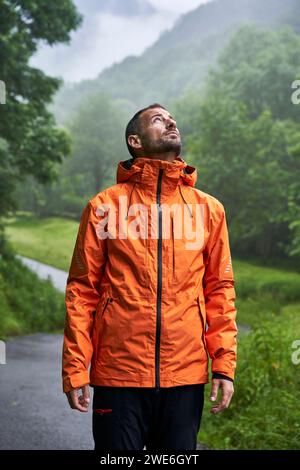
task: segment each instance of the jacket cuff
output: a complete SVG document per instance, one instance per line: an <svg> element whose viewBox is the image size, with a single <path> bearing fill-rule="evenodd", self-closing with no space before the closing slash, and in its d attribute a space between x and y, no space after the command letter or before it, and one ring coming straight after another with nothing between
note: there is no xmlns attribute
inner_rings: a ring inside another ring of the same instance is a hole
<svg viewBox="0 0 300 470"><path fill-rule="evenodd" d="M77 373L75 375L69 376L63 378L63 392L66 393L72 390L77 389L89 384L90 380L88 371L85 371Z"/></svg>
<svg viewBox="0 0 300 470"><path fill-rule="evenodd" d="M215 372L212 373L212 378L215 379L225 379L230 381L233 382L233 379L223 374Z"/></svg>

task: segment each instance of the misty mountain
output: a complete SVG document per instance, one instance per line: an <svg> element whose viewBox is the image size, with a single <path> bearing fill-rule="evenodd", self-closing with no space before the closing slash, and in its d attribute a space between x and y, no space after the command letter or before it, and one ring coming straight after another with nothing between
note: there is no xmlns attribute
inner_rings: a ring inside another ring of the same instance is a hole
<svg viewBox="0 0 300 470"><path fill-rule="evenodd" d="M141 56L131 56L103 71L96 79L83 81L78 84L65 84L57 94L52 109L59 123L64 122L70 115L85 99L89 95L103 92L114 99L122 100L123 105L130 113L138 107L142 107L154 101L169 106L173 99L181 97L193 90L201 91L202 84L210 65L214 64L220 51L226 44L233 33L243 24L252 23L276 29L282 26L289 26L300 33L300 0L231 0L217 0L200 6L196 9L180 17L172 29L163 33L153 46L149 47Z"/></svg>
<svg viewBox="0 0 300 470"><path fill-rule="evenodd" d="M288 13L292 14L289 20L299 11L299 0L217 0L200 6L195 10L181 16L172 30L162 34L159 40L153 45L152 50L159 50L172 48L178 44L198 43L206 38L229 30L236 26L239 26L246 23L254 23L269 26L281 25L288 17Z"/></svg>

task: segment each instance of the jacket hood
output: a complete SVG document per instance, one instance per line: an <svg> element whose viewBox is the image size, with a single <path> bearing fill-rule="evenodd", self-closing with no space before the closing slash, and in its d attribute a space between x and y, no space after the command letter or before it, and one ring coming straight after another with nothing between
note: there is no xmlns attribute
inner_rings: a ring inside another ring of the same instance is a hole
<svg viewBox="0 0 300 470"><path fill-rule="evenodd" d="M165 170L166 177L172 179L175 184L185 184L189 186L195 186L197 179L197 170L194 166L188 165L179 155L171 162L163 160L144 157L138 157L134 159L131 158L127 160L118 162L117 173L117 183L120 183L128 181L140 182L144 184L151 183L149 180L153 178L154 174L162 168Z"/></svg>

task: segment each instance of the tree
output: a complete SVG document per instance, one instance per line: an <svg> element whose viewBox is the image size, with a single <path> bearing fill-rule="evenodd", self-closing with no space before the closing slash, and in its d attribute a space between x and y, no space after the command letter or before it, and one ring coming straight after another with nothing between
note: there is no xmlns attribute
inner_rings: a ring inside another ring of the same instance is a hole
<svg viewBox="0 0 300 470"><path fill-rule="evenodd" d="M30 58L36 52L38 44L42 41L50 45L70 41L70 32L78 27L82 18L77 12L71 0L60 0L60 2L49 2L45 0L0 0L0 79L6 84L6 103L0 106L0 177L1 193L0 216L4 214L11 208L15 207L13 191L18 181L23 180L26 175L33 175L37 181L44 182L54 179L57 174L54 163L62 161L64 156L70 152L70 142L66 132L56 127L54 119L47 107L60 84L60 80L47 76L41 71L29 65Z"/></svg>
<svg viewBox="0 0 300 470"><path fill-rule="evenodd" d="M74 145L72 161L69 162L70 176L77 174L85 174L90 184L90 192L96 193L106 185L107 180L112 178L112 171L115 171L114 165L119 161L121 156L126 156L127 150L124 134L125 129L122 125L122 119L123 115L118 109L104 94L98 94L86 100L79 109L74 119L70 125L70 130L73 137Z"/></svg>
<svg viewBox="0 0 300 470"><path fill-rule="evenodd" d="M22 187L18 188L18 194L24 210L33 210L36 214L44 216L57 215L79 219L83 208L87 200L100 191L116 182L116 168L119 161L130 157L128 153L125 141L125 112L117 101L112 101L106 96L101 93L85 100L67 124L72 140L71 158L64 160L63 164L59 165L59 176L55 182L36 186L35 193L31 190L29 195L28 188L32 187L32 181L27 181Z"/></svg>
<svg viewBox="0 0 300 470"><path fill-rule="evenodd" d="M300 106L295 106L291 100L292 90L291 86L295 79L300 77L300 37L287 26L278 31L274 31L251 25L242 27L232 38L227 46L220 55L217 67L211 71L207 81L207 94L212 94L217 91L224 96L246 103L252 118L256 118L266 107L270 109L275 119L289 119L300 120Z"/></svg>
<svg viewBox="0 0 300 470"><path fill-rule="evenodd" d="M209 76L206 89L207 95L189 119L194 125L194 130L189 134L187 148L199 170L198 187L220 199L226 207L234 249L237 253L270 257L286 254L293 256L299 256L300 170L300 108L291 103L291 84L300 74L300 39L296 34L286 30L275 32L252 27L243 27L233 38L228 47L224 51L216 68Z"/></svg>

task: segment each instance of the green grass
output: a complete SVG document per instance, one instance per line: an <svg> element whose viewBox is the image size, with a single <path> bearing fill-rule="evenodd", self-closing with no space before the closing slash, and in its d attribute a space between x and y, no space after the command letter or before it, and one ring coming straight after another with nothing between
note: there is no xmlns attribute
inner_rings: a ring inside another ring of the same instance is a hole
<svg viewBox="0 0 300 470"><path fill-rule="evenodd" d="M300 364L293 364L292 355L296 351L292 347L293 342L300 339L300 303L284 307L280 317L262 322L254 332L240 338L238 348L238 359L236 375L234 386L235 392L230 407L222 413L215 416L210 413L211 404L209 400L210 384L206 386L205 397L205 405L198 439L213 449L300 449ZM297 356L300 360L300 347Z"/></svg>
<svg viewBox="0 0 300 470"><path fill-rule="evenodd" d="M67 271L68 271L75 242L78 228L78 223L71 220L59 218L48 218L40 219L30 214L23 213L15 217L9 218L5 220L5 233L13 248L17 253L22 255Z"/></svg>
<svg viewBox="0 0 300 470"><path fill-rule="evenodd" d="M198 439L213 449L300 449L300 409L298 405L300 398L300 364L293 364L291 356L293 352L292 345L295 340L300 340L300 276L298 272L293 272L289 269L281 269L261 266L245 261L233 260L236 292L237 321L252 326L252 333L238 336L238 359L234 385L235 391L230 407L219 415L215 416L210 413L211 404L209 400L210 384L206 386L204 411Z"/></svg>
<svg viewBox="0 0 300 470"><path fill-rule="evenodd" d="M261 322L268 320L276 321L282 314L282 310L287 304L300 302L300 273L275 268L253 265L245 261L233 260L234 275L235 279L237 316L238 322L242 324L247 324L254 328L260 327Z"/></svg>
<svg viewBox="0 0 300 470"><path fill-rule="evenodd" d="M17 259L14 256L7 247L3 248L3 241L0 240L1 244L0 269L0 338L3 339L15 335L27 334L37 332L62 332L64 323L65 312L64 295L56 290L53 286L50 280L41 280Z"/></svg>

